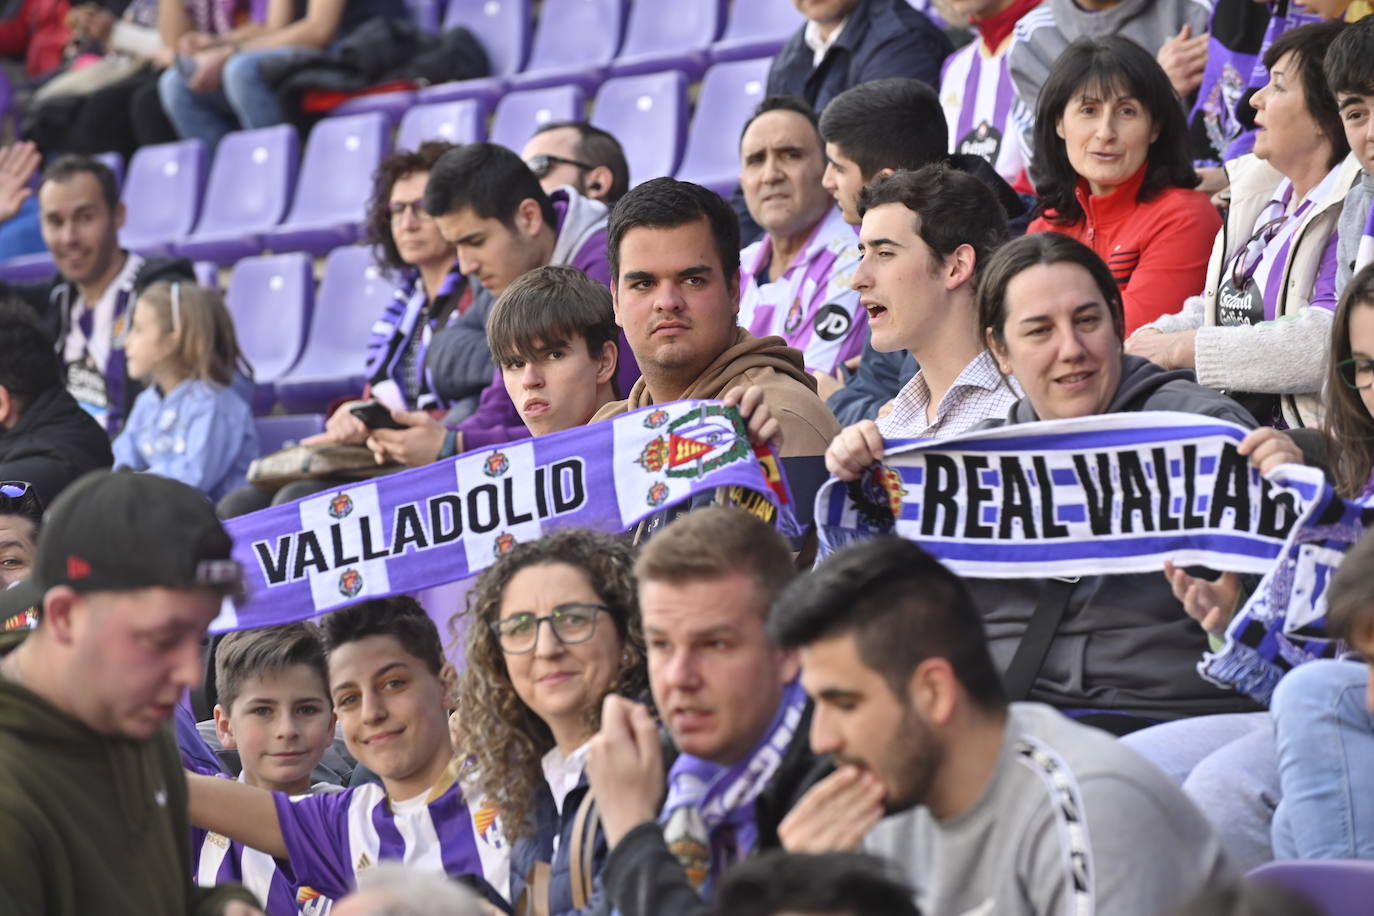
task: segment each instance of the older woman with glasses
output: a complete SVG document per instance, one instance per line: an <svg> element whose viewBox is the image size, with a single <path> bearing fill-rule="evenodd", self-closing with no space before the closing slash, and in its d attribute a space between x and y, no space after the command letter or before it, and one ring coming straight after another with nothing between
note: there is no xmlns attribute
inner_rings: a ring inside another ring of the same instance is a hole
<svg viewBox="0 0 1374 916"><path fill-rule="evenodd" d="M517 545L480 576L469 595L466 625L466 667L459 682L456 714L458 757L470 762L476 793L499 810L512 848L510 898L520 912L564 914L598 906L603 899L598 877L608 849L594 818L586 818L587 828L573 833L589 789L583 772L588 742L598 730L603 699L612 692L638 699L647 693L647 675L630 548L616 537L579 529L565 529L542 539Z"/></svg>
<svg viewBox="0 0 1374 916"><path fill-rule="evenodd" d="M1336 300L1337 226L1345 195L1361 172L1349 150L1336 101L1327 87L1322 68L1327 49L1346 26L1336 21L1300 26L1278 38L1264 55L1270 81L1252 98L1258 130L1253 153L1228 164L1231 197L1227 219L1214 244L1203 294L1189 299L1182 310L1145 325L1127 341L1127 351L1171 368L1194 368L1199 383L1226 392L1246 406L1260 424L1285 428L1320 424L1324 362Z"/></svg>

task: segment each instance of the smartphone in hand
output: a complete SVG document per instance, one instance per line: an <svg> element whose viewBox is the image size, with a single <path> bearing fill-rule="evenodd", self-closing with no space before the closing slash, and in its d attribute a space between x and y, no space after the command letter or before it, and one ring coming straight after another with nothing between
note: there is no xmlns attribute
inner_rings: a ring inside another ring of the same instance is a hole
<svg viewBox="0 0 1374 916"><path fill-rule="evenodd" d="M361 422L370 429L383 429L400 430L408 428L403 424L399 423L393 418L389 409L378 401L369 401L350 408L350 412Z"/></svg>

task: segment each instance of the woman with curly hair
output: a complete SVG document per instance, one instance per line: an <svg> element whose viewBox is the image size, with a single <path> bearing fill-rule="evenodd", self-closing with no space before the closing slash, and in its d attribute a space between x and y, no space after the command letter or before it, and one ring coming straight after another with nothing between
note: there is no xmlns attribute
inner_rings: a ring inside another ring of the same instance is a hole
<svg viewBox="0 0 1374 916"><path fill-rule="evenodd" d="M630 546L609 535L581 529L565 529L539 540L520 544L481 574L469 594L466 625L466 665L457 688L458 758L469 762L474 792L498 809L512 848L510 898L520 912L566 914L596 907L602 893L598 878L608 848L597 824L585 841L592 846L590 874L574 874L581 864L570 862L576 817L588 791L583 771L588 740L598 731L603 700L610 692L641 700L647 695L647 673Z"/></svg>

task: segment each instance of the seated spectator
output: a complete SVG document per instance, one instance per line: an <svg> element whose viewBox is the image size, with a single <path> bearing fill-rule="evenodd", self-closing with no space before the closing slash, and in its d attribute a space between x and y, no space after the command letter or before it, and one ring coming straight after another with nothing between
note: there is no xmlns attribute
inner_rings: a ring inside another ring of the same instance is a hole
<svg viewBox="0 0 1374 916"><path fill-rule="evenodd" d="M613 135L584 121L553 122L540 126L521 152L521 157L535 175L546 193L553 194L560 187L569 186L583 196L603 203L610 209L629 188L629 167L620 143Z"/></svg>
<svg viewBox="0 0 1374 916"><path fill-rule="evenodd" d="M646 707L619 696L607 696L600 729L587 751L587 771L611 852L601 877L610 903L625 916L693 916L710 912L710 901L725 869L739 859L778 846L777 824L795 802L830 767L806 750L810 708L798 683L796 655L775 645L765 631L769 609L795 574L787 544L772 527L738 508L711 507L678 518L641 551L636 568L652 692L659 715L678 752L667 775L667 798L663 802L663 764L659 730Z"/></svg>
<svg viewBox="0 0 1374 916"><path fill-rule="evenodd" d="M539 436L585 425L603 405L615 400L614 381L618 358L617 331L609 289L570 267L549 266L534 269L516 280L496 302L487 324L488 341L506 392L531 436Z"/></svg>
<svg viewBox="0 0 1374 916"><path fill-rule="evenodd" d="M1368 17L1345 29L1332 43L1324 61L1324 71L1329 87L1335 97L1350 150L1363 168L1358 181L1346 196L1340 216L1338 234L1336 292L1342 293L1353 275L1369 263L1374 263L1374 17Z"/></svg>
<svg viewBox="0 0 1374 916"><path fill-rule="evenodd" d="M847 222L857 226L862 221L858 211L859 193L865 185L898 169L914 170L943 160L989 184L1008 215L1023 220L1025 208L1020 198L980 156L947 155L948 137L938 97L928 86L910 79L889 79L858 86L837 97L822 113L820 125L828 163L823 182L836 200ZM881 410L915 374L917 365L907 352L880 353L867 343L856 370L849 365L832 376L815 374L821 395L841 423L852 424L864 419L875 419Z"/></svg>
<svg viewBox="0 0 1374 916"><path fill-rule="evenodd" d="M329 912L334 916L484 916L484 911L478 898L462 886L438 876L428 875L398 863L382 862L360 873L357 891L335 904Z"/></svg>
<svg viewBox="0 0 1374 916"><path fill-rule="evenodd" d="M1012 186L1028 186L1024 153L1011 116L1016 93L1007 67L1013 28L1020 19L1040 4L1042 0L952 0L951 5L956 13L967 16L975 35L974 40L956 51L946 60L942 69L939 94L948 127L951 152L981 156Z"/></svg>
<svg viewBox="0 0 1374 916"><path fill-rule="evenodd" d="M969 585L986 620L992 653L1003 670L1027 666L1028 698L1076 712L1080 719L1123 733L1159 721L1210 713L1254 711L1250 700L1207 684L1196 672L1196 662L1208 646L1205 636L1181 608L1158 573L1083 577L1079 579L979 579ZM1057 233L1041 233L1013 241L994 255L981 276L978 292L980 322L986 342L1005 374L1013 374L1026 394L997 425L1151 410L1177 410L1254 426L1251 416L1230 398L1193 382L1189 372L1164 370L1149 361L1122 353L1122 309L1119 289L1107 266L1081 242ZM1018 663L1014 655L1036 607L1063 608L1064 612L1043 660Z"/></svg>
<svg viewBox="0 0 1374 916"><path fill-rule="evenodd" d="M938 87L941 64L953 49L948 39L924 14L912 8L905 0L792 0L808 21L789 38L770 64L766 94L770 96L800 96L816 111L823 110L833 97L859 84L890 77L907 77L921 80L931 87Z"/></svg>
<svg viewBox="0 0 1374 916"><path fill-rule="evenodd" d="M493 809L482 810L465 793L454 763L444 698L452 685L452 669L445 667L437 628L417 601L406 596L367 601L331 613L323 619L331 695L349 752L382 781L360 785L338 794L320 794L298 798L211 776L188 774L191 823L276 857L287 879L337 900L355 887L357 874L378 861L398 860L432 873L457 877L500 900L507 885L508 851L499 836L502 826Z"/></svg>
<svg viewBox="0 0 1374 916"><path fill-rule="evenodd" d="M25 481L1 481L0 486L0 592L27 579L32 569L38 537L42 524L43 506L34 488ZM0 619L0 633L18 629L30 629L37 625L37 613L31 608Z"/></svg>
<svg viewBox="0 0 1374 916"><path fill-rule="evenodd" d="M605 249L606 207L564 186L547 195L529 169L514 152L494 144L468 144L445 154L433 168L425 193L425 205L443 238L456 247L461 272L482 285L475 291L473 305L455 323L434 333L425 359L432 373L487 382L476 410L448 428L420 411L392 412L408 430L376 430L369 441L380 463L390 459L414 467L444 457L525 437L525 428L506 391L499 371L492 369L485 327L494 301L518 278L534 268L552 264L572 267L609 286ZM627 390L639 373L627 348L621 347L617 376L619 390ZM461 373L441 367L462 367Z"/></svg>
<svg viewBox="0 0 1374 916"><path fill-rule="evenodd" d="M343 790L327 783L312 786L311 773L333 740L335 717L330 699L324 646L317 626L307 621L275 627L229 633L217 645L214 656L219 700L213 710L216 733L223 748L236 750L242 765L239 781L249 785L294 796ZM195 883L207 887L231 882L244 884L263 903L266 916L289 916L302 912L297 900L312 907L327 907L329 902L307 887L296 887L265 853L196 828L192 832L192 864ZM205 773L187 760L188 768Z"/></svg>
<svg viewBox="0 0 1374 916"><path fill-rule="evenodd" d="M895 878L891 864L873 857L844 853L815 855L795 854L772 851L741 862L727 872L716 899L715 913L719 916L877 916L920 916L914 904L912 890Z"/></svg>
<svg viewBox="0 0 1374 916"><path fill-rule="evenodd" d="M1347 157L1348 148L1339 112L1321 70L1326 51L1345 25L1333 22L1305 26L1285 33L1266 52L1264 60L1271 73L1270 83L1253 98L1259 130L1253 153L1230 164L1231 200L1225 227L1215 241L1202 294L1188 298L1182 310L1142 326L1131 338L1127 351L1171 369L1193 369L1201 385L1228 392L1246 406L1260 425L1319 426L1322 365L1336 299L1337 225L1344 198L1360 169L1357 159Z"/></svg>
<svg viewBox="0 0 1374 916"><path fill-rule="evenodd" d="M465 666L457 687L458 757L472 762L474 790L501 811L511 851L510 901L526 896L536 912L565 913L604 906L600 875L607 852L606 841L593 823L588 834L575 835L576 815L591 804L584 768L589 742L598 729L603 699L612 694L642 700L648 687L631 548L620 538L580 529L563 529L539 540L517 545L478 577L469 595L465 635ZM587 885L574 888L575 871ZM547 869L547 883L537 876Z"/></svg>
<svg viewBox="0 0 1374 916"><path fill-rule="evenodd" d="M70 483L90 470L111 466L112 460L109 440L97 422L82 409L62 385L58 360L52 349L51 339L27 306L13 302L0 302L0 480L26 481L42 504L48 505Z"/></svg>
<svg viewBox="0 0 1374 916"><path fill-rule="evenodd" d="M190 284L160 282L144 290L135 303L125 345L127 372L146 385L136 400L126 425L113 444L116 467L173 477L193 487L215 501L234 488L245 486L248 467L260 452L251 407L231 387L237 367L245 364L237 342L232 318L219 292Z"/></svg>
<svg viewBox="0 0 1374 916"><path fill-rule="evenodd" d="M781 456L821 455L838 430L834 418L816 395L814 382L804 369L800 353L777 338L757 338L736 325L739 305L738 225L732 210L713 192L689 182L660 177L636 186L621 200L612 215L607 243L617 322L624 331L643 376L630 390L627 399L604 405L592 419L601 420L650 405L691 398L720 398L736 388L759 387L782 431Z"/></svg>
<svg viewBox="0 0 1374 916"><path fill-rule="evenodd" d="M1038 97L1053 65L1071 43L1081 38L1099 38L1109 35L1119 35L1134 42L1151 55L1159 55L1171 38L1194 42L1207 32L1211 5L1190 0L1048 0L1019 20L1014 27L1012 45L1008 53L1008 68L1017 93L1017 104L1014 116L1028 154L1033 152L1033 121L1038 110ZM1194 66L1182 68L1191 84L1183 83L1175 87L1181 96L1189 94L1201 79L1201 70Z"/></svg>
<svg viewBox="0 0 1374 916"><path fill-rule="evenodd" d="M740 252L741 291L739 325L758 337L776 335L802 351L806 370L829 375L842 363L859 355L867 332L859 314L858 296L846 283L858 259L855 235L821 181L827 163L814 112L796 97L765 98L741 133L741 186L751 217L765 232L764 238Z"/></svg>
<svg viewBox="0 0 1374 916"><path fill-rule="evenodd" d="M779 833L789 851L831 851L851 846L859 837L839 824L876 824L863 838L862 849L899 864L916 889L916 903L924 912L1022 914L1093 912L1146 916L1164 913L1206 886L1238 877L1206 820L1165 776L1107 735L1075 723L1046 705L1008 702L984 636L980 609L957 577L911 542L889 536L841 550L791 586L775 605L769 629L781 645L800 650L803 685L815 704L811 726L812 750L839 760L841 769L811 790L785 819Z"/></svg>
<svg viewBox="0 0 1374 916"><path fill-rule="evenodd" d="M980 180L942 165L930 165L915 172L901 171L866 186L860 197L862 262L851 278L869 318L872 347L881 353L906 348L917 360L921 369L899 392L890 411L876 422L867 419L846 428L831 444L826 455L827 469L842 480L856 480L864 469L884 457L883 439L951 437L994 417L1003 417L1020 395L1012 380L1004 377L980 336L975 291L982 266L1007 239L1006 218L992 193Z"/></svg>
<svg viewBox="0 0 1374 916"><path fill-rule="evenodd" d="M1127 336L1142 325L1173 312L1205 285L1206 253L1222 224L1207 196L1194 190L1198 179L1188 156L1185 118L1165 74L1151 56L1129 39L1111 34L1101 39L1080 39L1059 55L1040 94L1035 129L1035 171L1039 177L1040 215L1028 228L1029 232L1059 231L1087 244L1107 263L1121 288Z"/></svg>
<svg viewBox="0 0 1374 916"><path fill-rule="evenodd" d="M1374 857L1374 819L1365 804L1374 786L1370 764L1374 759L1374 674L1369 662L1374 651L1374 593L1369 572L1374 566L1374 535L1367 533L1348 553L1328 586L1326 621L1332 635L1345 641L1361 660L1316 660L1300 666L1278 683L1272 706L1281 797L1273 819L1272 840L1275 856L1284 859L1312 858L1367 859Z"/></svg>
<svg viewBox="0 0 1374 916"><path fill-rule="evenodd" d="M48 511L31 578L0 594L0 621L40 605L37 629L0 634L0 768L7 774L0 799L0 845L5 865L1 896L9 913L106 914L193 913L260 916L255 899L243 887L198 888L192 885L185 782L169 724L181 696L201 679L201 641L227 595L241 589L241 569L231 557L231 540L200 493L176 481L149 475L92 472L66 490Z"/></svg>
<svg viewBox="0 0 1374 916"><path fill-rule="evenodd" d="M345 37L357 27L374 18L410 19L403 0L268 0L265 27L245 36L213 40L196 39L181 51L186 63L167 68L159 79L159 94L167 116L182 139L200 139L212 152L224 135L233 130L260 128L286 122L289 118L275 89L263 78L262 65L289 59L304 50L323 49Z"/></svg>
<svg viewBox="0 0 1374 916"><path fill-rule="evenodd" d="M118 433L141 387L126 374L123 343L133 296L157 280L195 279L189 261L144 256L120 248L117 232L125 217L114 174L101 162L82 156L67 156L46 167L38 191L44 241L59 270L51 280L21 284L0 282L0 292L17 296L35 309L55 337L67 388L77 400L112 436Z"/></svg>

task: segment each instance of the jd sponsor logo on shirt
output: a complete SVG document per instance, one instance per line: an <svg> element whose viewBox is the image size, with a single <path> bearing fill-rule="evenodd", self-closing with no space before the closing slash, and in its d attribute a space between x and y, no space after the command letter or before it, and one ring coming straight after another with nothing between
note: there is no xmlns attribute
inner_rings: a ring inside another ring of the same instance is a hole
<svg viewBox="0 0 1374 916"><path fill-rule="evenodd" d="M850 314L841 306L832 303L824 306L818 311L814 323L815 333L822 339L828 341L834 341L842 338L849 331L852 321Z"/></svg>

